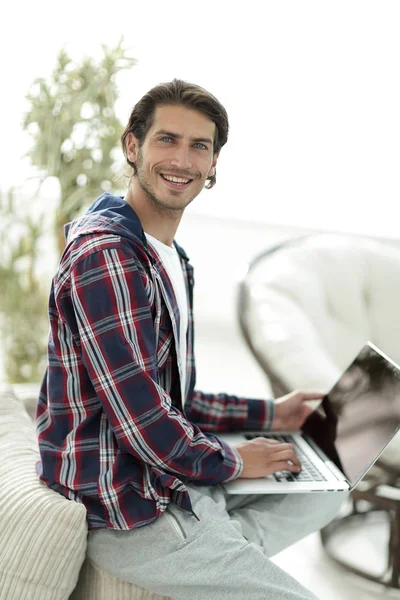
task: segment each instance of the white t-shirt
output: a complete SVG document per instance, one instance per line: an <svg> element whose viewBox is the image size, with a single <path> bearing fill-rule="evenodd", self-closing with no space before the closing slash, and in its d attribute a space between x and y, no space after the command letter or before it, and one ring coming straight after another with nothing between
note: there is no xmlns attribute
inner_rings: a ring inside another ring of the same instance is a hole
<svg viewBox="0 0 400 600"><path fill-rule="evenodd" d="M187 352L186 339L188 323L188 302L185 283L184 276L178 252L174 246L169 246L163 243L149 234L145 233L147 240L155 250L159 256L164 267L172 283L175 294L177 300L180 317L180 339L177 348L178 357L181 363L180 376L181 384L182 404L184 404L185 398L186 372L186 356Z"/></svg>

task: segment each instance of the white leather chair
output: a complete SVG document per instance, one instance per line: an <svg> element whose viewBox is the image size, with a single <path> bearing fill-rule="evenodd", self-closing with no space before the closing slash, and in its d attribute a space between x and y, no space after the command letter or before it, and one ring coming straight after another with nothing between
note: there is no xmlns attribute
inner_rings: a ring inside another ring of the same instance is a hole
<svg viewBox="0 0 400 600"><path fill-rule="evenodd" d="M372 341L400 365L400 248L370 239L334 234L315 234L291 240L267 250L252 261L239 289L238 317L242 330L252 350L262 367L271 374L275 392L281 392L280 386L288 391L297 387L312 389L329 389L367 340Z"/></svg>
<svg viewBox="0 0 400 600"><path fill-rule="evenodd" d="M290 240L271 248L254 258L239 286L237 308L240 327L250 350L269 379L274 395L278 397L295 389L328 391L367 341L371 341L400 365L400 246L367 238L336 234L314 234ZM369 490L356 489L352 497L367 500L373 509L385 511L390 522L390 537L388 551L388 572L377 578L365 569L355 568L336 556L333 557L346 568L372 580L399 588L400 564L400 440L397 435L381 457L386 470L383 477L370 484ZM321 537L328 548L328 538L333 532L334 526L325 530Z"/></svg>

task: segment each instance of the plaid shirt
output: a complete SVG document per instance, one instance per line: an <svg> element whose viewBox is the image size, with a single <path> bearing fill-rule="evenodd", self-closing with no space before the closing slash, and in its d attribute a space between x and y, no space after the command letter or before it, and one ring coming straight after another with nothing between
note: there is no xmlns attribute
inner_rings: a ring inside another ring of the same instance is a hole
<svg viewBox="0 0 400 600"><path fill-rule="evenodd" d="M67 244L52 284L49 302L50 332L48 346L48 366L42 383L37 410L37 426L41 456L40 477L50 487L72 500L81 502L86 506L89 528L131 529L147 525L157 519L171 501L187 511L193 512L186 484L213 485L236 478L244 467L238 452L211 433L244 428L270 428L273 418L273 402L238 398L234 396L205 394L195 390L195 368L193 352L193 270L184 251L176 245L181 260L189 302L189 316L186 365L180 365L176 350L180 324L176 300L169 278L157 255L147 243L138 216L122 198L103 194L85 214L67 227ZM186 368L187 377L185 406L183 410L179 374L181 368Z"/></svg>

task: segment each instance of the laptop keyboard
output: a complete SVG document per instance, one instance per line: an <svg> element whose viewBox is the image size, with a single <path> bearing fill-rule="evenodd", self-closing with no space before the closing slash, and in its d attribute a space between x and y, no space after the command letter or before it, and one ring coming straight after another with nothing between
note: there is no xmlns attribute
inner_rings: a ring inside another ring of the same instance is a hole
<svg viewBox="0 0 400 600"><path fill-rule="evenodd" d="M287 471L280 471L272 474L276 481L298 481L302 482L325 481L327 480L325 476L321 474L317 468L299 446L294 438L289 435L266 434L263 436L259 434L245 434L245 437L250 440L259 437L263 437L277 440L281 442L293 444L296 454L300 461L302 469L299 473L294 473Z"/></svg>

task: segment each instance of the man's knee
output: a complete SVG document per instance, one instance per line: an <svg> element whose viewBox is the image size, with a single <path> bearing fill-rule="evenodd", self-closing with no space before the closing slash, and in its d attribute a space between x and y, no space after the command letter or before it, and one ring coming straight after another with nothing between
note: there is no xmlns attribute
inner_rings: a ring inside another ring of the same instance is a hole
<svg viewBox="0 0 400 600"><path fill-rule="evenodd" d="M310 509L312 517L313 513L315 517L315 529L320 529L332 521L336 517L338 516L349 497L349 491L339 491L337 492L326 492L313 494Z"/></svg>

